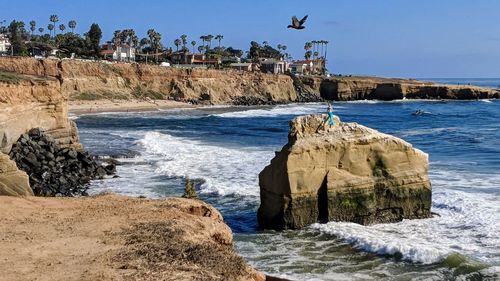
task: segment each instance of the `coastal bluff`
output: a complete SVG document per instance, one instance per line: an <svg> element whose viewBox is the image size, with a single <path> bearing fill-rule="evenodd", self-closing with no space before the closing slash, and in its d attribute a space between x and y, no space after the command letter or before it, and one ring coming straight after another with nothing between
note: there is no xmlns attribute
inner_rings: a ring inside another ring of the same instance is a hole
<svg viewBox="0 0 500 281"><path fill-rule="evenodd" d="M343 101L366 100L386 100L384 101L407 99L446 100L464 100L487 99L496 99L500 98L500 89L485 88L472 85L459 85L441 84L433 82L410 79L405 79L374 77L367 76L317 77L313 77L303 76L296 79L296 85L299 92L303 92L319 96L324 99L328 100Z"/></svg>
<svg viewBox="0 0 500 281"><path fill-rule="evenodd" d="M208 204L196 200L177 198L157 199L133 198L107 194L93 197L71 198L14 197L0 196L0 232L3 236L0 240L0 268L2 268L2 280L194 280L250 280L254 281L275 280L251 268L234 250L232 233L219 212Z"/></svg>
<svg viewBox="0 0 500 281"><path fill-rule="evenodd" d="M75 60L39 59L15 57L0 57L0 70L21 74L49 77L59 80L62 92L69 97L70 101L84 100L122 100L145 99L157 100L168 99L207 104L260 104L293 102L297 100L297 94L291 78L286 75L274 75L257 72L246 72L230 70L200 69L175 68L133 63L116 63Z"/></svg>
<svg viewBox="0 0 500 281"><path fill-rule="evenodd" d="M0 195L32 195L33 193L28 181L28 174L18 169L15 162L9 159L8 153L21 136L33 128L41 128L49 134L62 146L74 149L81 150L82 146L79 142L78 132L75 123L68 118L68 97L61 91L59 81L55 78L0 72Z"/></svg>
<svg viewBox="0 0 500 281"><path fill-rule="evenodd" d="M263 170L259 175L261 204L258 211L258 220L261 227L267 229L297 229L317 222L324 223L330 221L347 221L366 225L371 224L396 222L405 219L427 218L431 216L431 184L428 177L428 155L402 140L355 123L345 123L335 116L335 126L326 125L327 115L309 115L295 118L290 123L288 142Z"/></svg>

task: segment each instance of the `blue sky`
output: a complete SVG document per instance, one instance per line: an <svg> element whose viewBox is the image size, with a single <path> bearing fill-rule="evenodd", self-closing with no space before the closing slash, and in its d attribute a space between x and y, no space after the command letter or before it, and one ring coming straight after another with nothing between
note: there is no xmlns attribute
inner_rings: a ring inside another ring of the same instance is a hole
<svg viewBox="0 0 500 281"><path fill-rule="evenodd" d="M140 37L144 37L147 29L154 28L162 34L164 45L173 46L173 40L186 33L189 41L205 34L224 34L223 45L248 50L251 39L259 42L266 41L273 45L285 44L294 58L303 58L303 46L306 41L323 39L331 42L328 50L329 68L332 73L353 74L364 74L395 77L424 78L459 77L463 78L480 77L500 77L500 1L494 0L335 0L314 1L224 0L200 1L193 0L171 1L130 1L97 1L93 0L79 1L54 0L34 1L0 0L0 21L16 19L28 22L33 19L46 28L50 14L57 14L63 24L74 18L78 23L77 32L81 34L87 31L91 23L98 22L104 33L104 40L108 40L116 29L134 28ZM306 29L299 31L286 29L292 15L300 17L309 14Z"/></svg>

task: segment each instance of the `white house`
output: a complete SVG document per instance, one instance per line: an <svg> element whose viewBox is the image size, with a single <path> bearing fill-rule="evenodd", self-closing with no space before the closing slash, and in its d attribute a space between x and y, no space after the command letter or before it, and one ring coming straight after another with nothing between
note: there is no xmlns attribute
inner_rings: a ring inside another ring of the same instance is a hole
<svg viewBox="0 0 500 281"><path fill-rule="evenodd" d="M122 44L118 46L114 46L111 42L109 42L103 46L101 52L100 52L106 59L109 55L113 60L120 61L135 61L135 48L127 44Z"/></svg>
<svg viewBox="0 0 500 281"><path fill-rule="evenodd" d="M0 54L8 52L11 45L9 41L9 40L5 34L0 34Z"/></svg>
<svg viewBox="0 0 500 281"><path fill-rule="evenodd" d="M306 74L311 73L311 72L313 69L313 61L311 60L297 60L299 61L295 61L290 64L290 72L293 74Z"/></svg>
<svg viewBox="0 0 500 281"><path fill-rule="evenodd" d="M286 72L287 68L287 64L285 61L273 59L266 59L262 61L261 62L261 71L268 73L278 74L282 74Z"/></svg>

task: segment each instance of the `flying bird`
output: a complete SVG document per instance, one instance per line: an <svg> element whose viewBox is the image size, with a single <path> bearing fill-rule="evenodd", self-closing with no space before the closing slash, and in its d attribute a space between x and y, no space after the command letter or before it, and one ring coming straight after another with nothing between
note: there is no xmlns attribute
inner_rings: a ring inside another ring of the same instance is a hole
<svg viewBox="0 0 500 281"><path fill-rule="evenodd" d="M305 27L303 25L307 19L308 17L308 15L306 15L299 21L296 16L293 16L292 19L292 24L287 27L288 28L299 29L304 29Z"/></svg>

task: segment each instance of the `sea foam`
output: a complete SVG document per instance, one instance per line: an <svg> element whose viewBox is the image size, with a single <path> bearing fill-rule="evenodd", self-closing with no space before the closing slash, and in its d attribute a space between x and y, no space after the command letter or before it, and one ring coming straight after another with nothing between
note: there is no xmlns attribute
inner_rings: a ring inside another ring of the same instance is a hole
<svg viewBox="0 0 500 281"><path fill-rule="evenodd" d="M260 148L242 147L235 148L212 145L198 141L174 136L157 132L148 132L140 142L144 146L147 159L157 159L156 166L156 172L172 177L186 177L202 180L201 192L210 193L215 193L220 195L235 194L254 196L258 196L259 192L258 185L258 174L263 167L269 162L272 157L272 151L265 151Z"/></svg>

